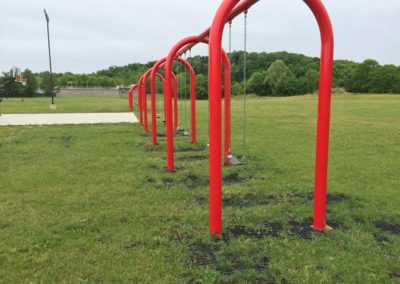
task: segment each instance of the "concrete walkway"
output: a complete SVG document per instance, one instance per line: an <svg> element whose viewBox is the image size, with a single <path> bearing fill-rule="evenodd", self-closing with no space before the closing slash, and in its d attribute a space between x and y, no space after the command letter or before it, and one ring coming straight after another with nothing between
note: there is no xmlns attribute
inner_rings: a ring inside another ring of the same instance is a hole
<svg viewBox="0 0 400 284"><path fill-rule="evenodd" d="M0 117L0 126L15 125L51 125L74 124L89 124L112 123L137 123L138 121L134 114L129 112L124 112L122 113L68 113L46 114L2 114Z"/></svg>

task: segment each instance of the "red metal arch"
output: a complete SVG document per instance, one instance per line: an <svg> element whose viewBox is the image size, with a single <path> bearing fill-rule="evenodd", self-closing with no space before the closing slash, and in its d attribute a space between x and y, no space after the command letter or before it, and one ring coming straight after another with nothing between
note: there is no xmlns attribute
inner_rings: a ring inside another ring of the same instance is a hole
<svg viewBox="0 0 400 284"><path fill-rule="evenodd" d="M133 112L134 108L133 93L134 89L136 89L137 84L133 84L130 88L128 92L128 104L131 111Z"/></svg>
<svg viewBox="0 0 400 284"><path fill-rule="evenodd" d="M160 68L164 67L166 57L165 57L158 60L153 67L150 76L151 101L152 123L152 144L157 146L157 128L156 115L155 80L156 73ZM191 112L192 134L192 144L196 143L196 129L195 102L196 98L195 87L195 74L193 69L189 62L181 58L176 58L175 60L181 61L186 67L189 71L191 78ZM174 117L175 129L177 128L178 114L177 86L177 81L176 77L172 71L172 77L174 84L174 105L173 110ZM166 117L165 94L165 85L164 87L164 117ZM163 83L165 84L165 79Z"/></svg>
<svg viewBox="0 0 400 284"><path fill-rule="evenodd" d="M169 118L168 108L170 108L171 98L171 81L168 75L172 69L172 62L178 55L182 54L182 50L185 50L189 45L193 46L193 43L198 43L200 42L208 44L208 38L200 38L197 36L189 36L175 44L170 51L165 61L165 86L164 90L165 94L165 105L167 110L166 115L167 143L167 167L168 171L172 172L175 170L174 165L174 153L172 125L172 113ZM229 58L224 50L222 48L221 53L222 59L224 66L225 82L226 86L224 94L225 110L224 128L225 132L225 143L224 150L225 148L224 156L228 165L228 160L226 157L231 154L230 143L230 89L230 63Z"/></svg>
<svg viewBox="0 0 400 284"><path fill-rule="evenodd" d="M320 75L318 106L317 138L316 151L315 182L314 211L314 219L313 228L316 230L324 230L326 226L326 204L329 137L330 113L333 58L334 39L332 26L327 12L321 0L304 0L311 10L316 18L319 26L321 37L321 52ZM222 36L225 24L229 20L230 12L240 0L223 0L214 18L210 32L209 57L209 92L210 100L209 104L210 112L210 170L210 233L220 237L222 236L222 173L221 150L221 66Z"/></svg>

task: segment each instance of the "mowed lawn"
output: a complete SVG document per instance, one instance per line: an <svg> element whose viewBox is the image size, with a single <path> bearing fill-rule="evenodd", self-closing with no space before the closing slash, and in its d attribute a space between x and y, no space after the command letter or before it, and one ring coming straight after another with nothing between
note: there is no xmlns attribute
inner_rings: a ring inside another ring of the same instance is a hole
<svg viewBox="0 0 400 284"><path fill-rule="evenodd" d="M47 97L45 98L4 98L0 105L0 110L3 114L26 113L66 113L99 112L122 112L129 111L127 98L97 97L55 97L55 103L57 106L56 110L50 110L51 98Z"/></svg>
<svg viewBox="0 0 400 284"><path fill-rule="evenodd" d="M0 283L50 282L83 283L107 282L158 283L400 283L400 95L344 95L333 97L327 220L334 230L323 233L312 232L313 188L317 96L278 98L252 98L247 101L247 165L223 168L224 180L223 240L218 240L208 235L207 101L198 102L198 145L190 145L190 137L176 136L176 173L166 173L164 128L161 119L158 124L161 131L158 149L152 149L149 136L138 124L58 126L0 127ZM104 99L59 98L58 111L127 111L126 99ZM239 156L243 155L242 121L243 105L239 97L232 100L233 114L233 152ZM23 107L2 102L2 112L34 112L48 108L48 100L24 100Z"/></svg>

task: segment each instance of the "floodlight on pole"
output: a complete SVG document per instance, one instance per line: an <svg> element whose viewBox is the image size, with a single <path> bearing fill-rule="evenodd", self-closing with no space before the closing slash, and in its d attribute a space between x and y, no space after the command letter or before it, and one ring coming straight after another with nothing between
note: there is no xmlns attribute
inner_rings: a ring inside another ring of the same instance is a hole
<svg viewBox="0 0 400 284"><path fill-rule="evenodd" d="M50 108L54 109L55 107L54 99L53 84L52 68L51 55L50 41L49 26L49 17L45 9L43 9L47 25L47 30L48 48L49 57L50 75L50 87L52 100Z"/></svg>

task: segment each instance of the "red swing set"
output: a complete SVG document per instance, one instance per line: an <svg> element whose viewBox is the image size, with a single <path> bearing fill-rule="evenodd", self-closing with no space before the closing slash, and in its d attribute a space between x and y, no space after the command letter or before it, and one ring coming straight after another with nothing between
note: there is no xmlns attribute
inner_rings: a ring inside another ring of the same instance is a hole
<svg viewBox="0 0 400 284"><path fill-rule="evenodd" d="M148 133L147 116L147 78L150 74L152 133L152 144L157 146L157 134L155 92L155 78L160 77L164 83L164 110L166 126L167 162L167 170L171 172L175 171L174 162L174 134L177 129L178 114L177 103L177 80L172 71L172 65L174 61L182 62L190 73L191 125L192 138L191 143L196 143L196 86L194 70L188 61L183 59L182 55L199 43L207 43L209 47L209 83L209 171L210 189L209 226L210 234L222 238L222 126L221 104L222 80L221 68L223 63L224 69L224 161L229 167L231 154L230 142L230 64L228 56L222 48L222 37L225 26L239 15L248 11L259 0L223 0L215 15L211 26L199 35L186 37L174 45L169 52L167 57L161 59L141 77L137 84L132 86L128 93L130 110L134 110L133 90L138 89L139 122ZM331 98L334 41L333 31L329 16L321 0L303 0L313 13L319 26L321 42L320 76L319 85L317 127L316 134L316 151L314 197L314 219L312 229L322 231L327 229L326 220L327 185ZM163 67L165 71L164 79L158 72Z"/></svg>

